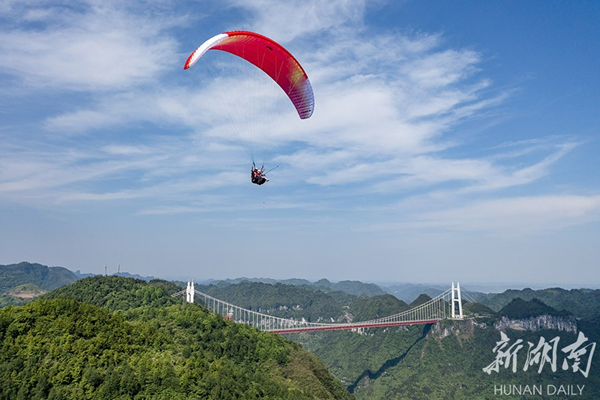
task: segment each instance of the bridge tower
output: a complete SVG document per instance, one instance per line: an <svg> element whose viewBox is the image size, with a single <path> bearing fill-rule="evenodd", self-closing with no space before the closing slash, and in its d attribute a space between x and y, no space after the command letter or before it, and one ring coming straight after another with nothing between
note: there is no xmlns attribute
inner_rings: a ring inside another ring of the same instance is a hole
<svg viewBox="0 0 600 400"><path fill-rule="evenodd" d="M186 302L189 303L194 303L194 294L195 292L193 279L192 281L187 283L186 294Z"/></svg>
<svg viewBox="0 0 600 400"><path fill-rule="evenodd" d="M461 297L460 284L457 282L455 287L454 282L452 282L451 292L451 319L463 319L463 314ZM457 313L457 309L458 311L458 316Z"/></svg>

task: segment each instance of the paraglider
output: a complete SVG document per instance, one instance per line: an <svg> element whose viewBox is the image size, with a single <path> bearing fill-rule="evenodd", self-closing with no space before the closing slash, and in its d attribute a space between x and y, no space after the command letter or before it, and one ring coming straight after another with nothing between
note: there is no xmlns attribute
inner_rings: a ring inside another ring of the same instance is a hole
<svg viewBox="0 0 600 400"><path fill-rule="evenodd" d="M220 50L236 56L252 64L269 76L284 92L293 105L301 120L310 118L314 110L314 94L308 76L300 64L289 51L279 44L271 39L259 34L247 31L232 31L219 34L207 40L192 53L185 62L184 69L188 69L195 65L202 56L210 50ZM253 161L251 182L260 185L268 181L265 175L264 166L260 169L256 168Z"/></svg>
<svg viewBox="0 0 600 400"><path fill-rule="evenodd" d="M270 180L266 177L265 170L264 166L261 167L261 169L257 168L253 162L253 165L251 169L251 182L258 185L262 185Z"/></svg>

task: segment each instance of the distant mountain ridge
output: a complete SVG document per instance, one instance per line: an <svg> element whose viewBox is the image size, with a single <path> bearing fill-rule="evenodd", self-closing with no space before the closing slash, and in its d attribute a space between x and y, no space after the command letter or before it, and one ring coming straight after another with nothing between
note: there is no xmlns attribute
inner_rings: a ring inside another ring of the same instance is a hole
<svg viewBox="0 0 600 400"><path fill-rule="evenodd" d="M18 285L25 284L34 284L40 288L48 291L53 290L59 287L73 283L79 279L72 271L62 267L50 267L35 263L21 262L17 264L0 265L0 293L4 293Z"/></svg>
<svg viewBox="0 0 600 400"><path fill-rule="evenodd" d="M259 282L273 285L277 283L309 288L313 290L343 292L352 295L370 297L391 294L406 303L411 303L423 294L434 297L446 290L446 286L406 283L382 286L372 283L348 280L332 282L325 278L314 282L302 278L281 279L240 277L235 279L215 280L210 279L202 282L206 285L213 285L218 286L239 284L243 282ZM521 289L509 289L500 293L466 292L463 285L463 300L475 300L480 304L475 306L484 305L497 312L517 297L528 301L536 298L549 306L559 310L564 309L573 313L578 317L590 317L596 314L596 309L588 307L589 304L598 304L600 300L600 289L570 289L554 288L533 290L529 288ZM7 292L22 284L32 284L44 291L50 291L62 286L68 285L82 278L96 276L101 274L83 273L79 270L73 272L66 268L57 266L51 267L36 263L24 262L18 264L0 265L0 307L10 304L21 304L9 301ZM124 272L119 272L111 275L141 279L147 281L160 278Z"/></svg>
<svg viewBox="0 0 600 400"><path fill-rule="evenodd" d="M225 284L239 284L245 282L272 284L273 285L278 283L287 285L313 287L320 290L327 289L334 291L341 291L349 294L369 297L387 294L385 290L375 284L356 281L347 280L336 282L332 282L324 278L314 282L304 279L295 278L289 279L279 280L268 278L252 278L242 277L240 278L211 281L207 281L206 284L210 284L218 286Z"/></svg>
<svg viewBox="0 0 600 400"><path fill-rule="evenodd" d="M419 295L426 294L433 298L447 290L450 286L444 287L437 285L429 285L419 284L405 283L403 284L396 284L389 286L384 286L383 288L386 292L395 296L399 299L409 303L415 300Z"/></svg>
<svg viewBox="0 0 600 400"><path fill-rule="evenodd" d="M541 316L539 315L561 316L572 316L572 313L565 310L559 311L554 308L547 305L538 299L534 298L528 301L521 298L515 298L498 312L498 315L514 319L520 319Z"/></svg>
<svg viewBox="0 0 600 400"><path fill-rule="evenodd" d="M516 373L506 371L490 375L481 370L494 360L494 347L500 338L500 331L505 332L512 341L523 340L524 345L560 336L561 347L575 342L578 332L584 333L590 342L600 342L600 290L554 288L537 290L528 289L463 296L465 321L442 321L434 325L370 329L358 333L347 331L287 335L319 357L334 375L359 399L418 398L491 398L494 394L494 385L539 382L556 384L546 373L541 375L532 369L526 374L521 370ZM408 284L398 286L406 293L416 294L419 286L425 290L411 298L409 302L398 300L399 295L385 294L377 295L351 294L345 290L359 293L373 285L354 281L331 282L325 279L315 282L302 279L281 280L252 278L239 278L213 282L206 286L196 285L197 289L234 304L280 317L341 322L366 320L394 314L426 301L443 290L442 286ZM141 321L146 318L154 321L179 312L175 309L182 301L169 296L186 283L125 279L120 276L97 276L56 290L43 296L42 300L60 301L53 306L73 306L63 302L69 297L114 311L129 320ZM587 379L571 371L557 370L561 383L586 385L585 398L600 398L600 386L597 373L600 361L596 353L591 369L595 373ZM206 330L206 322L222 327L222 319L207 319L203 312L194 316L203 317L189 325L189 316L171 316L168 323L176 334L182 330ZM527 347L523 348L519 362L522 369ZM165 331L143 324L157 335ZM96 310L90 309L91 315L103 316ZM188 354L190 349L182 348L181 355ZM219 337L211 346L224 341ZM13 329L20 327L15 319ZM474 297L482 303L470 302ZM158 310L169 309L169 314Z"/></svg>
<svg viewBox="0 0 600 400"><path fill-rule="evenodd" d="M32 300L42 294L73 283L81 279L102 275L90 273L82 273L79 269L74 272L66 268L57 266L51 267L37 263L23 261L16 264L0 265L0 308L9 305L20 305ZM112 275L150 281L156 279L155 277L148 277L126 272L120 272Z"/></svg>
<svg viewBox="0 0 600 400"><path fill-rule="evenodd" d="M565 310L570 312L580 318L593 316L598 312L598 308L591 305L600 305L600 290L596 289L575 289L567 290L560 288L554 288L535 290L528 288L521 290L514 290L510 289L500 293L487 295L478 299L479 302L489 307L495 311L498 311L517 298L527 301L536 299L548 306L558 310Z"/></svg>

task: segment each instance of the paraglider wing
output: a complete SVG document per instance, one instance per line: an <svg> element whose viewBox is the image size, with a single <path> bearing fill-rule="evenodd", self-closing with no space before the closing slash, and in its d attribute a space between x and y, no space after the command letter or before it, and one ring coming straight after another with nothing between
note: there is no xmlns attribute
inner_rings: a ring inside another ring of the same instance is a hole
<svg viewBox="0 0 600 400"><path fill-rule="evenodd" d="M243 31L233 31L220 34L213 37L205 42L189 56L183 69L191 68L208 50L221 50L235 55L253 64L272 78L284 91L295 107L301 119L309 118L312 114L314 109L314 94L307 75L302 67L289 51L271 39L253 32Z"/></svg>

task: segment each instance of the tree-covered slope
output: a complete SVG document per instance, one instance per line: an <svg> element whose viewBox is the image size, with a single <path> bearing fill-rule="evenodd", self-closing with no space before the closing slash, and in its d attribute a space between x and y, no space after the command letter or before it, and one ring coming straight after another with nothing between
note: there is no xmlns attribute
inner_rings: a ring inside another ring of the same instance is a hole
<svg viewBox="0 0 600 400"><path fill-rule="evenodd" d="M432 299L429 295L425 294L420 294L417 298L412 301L409 305L412 308L426 303Z"/></svg>
<svg viewBox="0 0 600 400"><path fill-rule="evenodd" d="M43 265L26 262L22 262L17 264L4 265L0 265L0 308L9 305L20 305L25 303L45 292L65 285L69 285L79 279L73 272L61 267L48 267Z"/></svg>
<svg viewBox="0 0 600 400"><path fill-rule="evenodd" d="M443 321L433 325L369 329L356 332L346 331L316 332L286 335L319 357L327 367L358 399L487 399L496 397L495 390L503 385L532 389L542 386L546 391L543 396L530 396L526 398L565 398L559 392L552 394L552 388L586 386L579 399L600 399L600 383L597 372L599 362L597 353L591 365L591 375L587 378L579 371L573 371L574 359L567 359L562 349L576 342L578 333L571 330L550 330L549 325L539 324L537 330L502 328L510 342L499 350L519 349L516 359L518 364L515 373L505 358L498 372L487 373L483 370L494 362L499 352L494 350L502 338L498 324L503 318L526 319L543 315L569 319L562 327L570 325L574 318L559 305L551 307L538 300L525 301L518 299L497 312L482 304L464 302L465 321ZM366 320L396 313L410 306L390 296L377 296L369 298L355 297L349 303L341 302L343 308L357 320ZM599 342L600 318L598 313L594 318L585 318L577 321L577 328L586 335L589 355L591 344ZM556 372L552 370L550 361L545 363L542 372L538 372L539 365L533 359L548 359L528 352L535 351L536 347L547 349L544 343L557 344ZM246 288L233 284L229 291L238 290L233 296L241 303L245 302ZM314 303L320 294L307 292L302 294L307 304ZM431 299L423 293L409 305L414 307ZM528 370L523 370L529 354L532 358ZM285 288L281 288L279 295L283 302L286 297ZM599 303L590 302L588 308L598 310ZM295 298L297 287L289 296ZM566 358L568 368L562 368Z"/></svg>
<svg viewBox="0 0 600 400"><path fill-rule="evenodd" d="M296 286L277 283L273 285L257 282L244 282L234 285L222 285L196 286L197 289L210 295L248 309L266 313L275 316L287 318L304 318L309 321L329 320L336 320L344 314L344 306L354 300L355 296L340 292L326 292L303 286Z"/></svg>
<svg viewBox="0 0 600 400"><path fill-rule="evenodd" d="M416 284L396 284L394 285L384 287L385 291L406 302L409 303L415 300L418 296L422 294L426 294L431 297L435 297L440 294L444 292L448 287L433 287L428 285Z"/></svg>
<svg viewBox="0 0 600 400"><path fill-rule="evenodd" d="M463 311L466 315L478 317L490 317L496 315L496 312L487 306L480 303L475 303L469 302L463 303Z"/></svg>
<svg viewBox="0 0 600 400"><path fill-rule="evenodd" d="M209 312L201 306L193 304L184 305L170 296L172 288L168 282L150 282L118 277L96 277L84 279L25 306L3 308L0 312L0 399L68 398L121 399L255 398L260 397L289 399L316 398L346 398L350 396L315 357L287 339L226 320Z"/></svg>
<svg viewBox="0 0 600 400"><path fill-rule="evenodd" d="M497 311L511 302L514 298L519 298L526 301L537 299L541 301L545 304L558 310L566 310L578 317L589 317L595 314L598 308L593 306L600 304L600 290L596 289L575 289L567 290L560 288L554 288L537 290L527 289L519 290L506 290L505 292L494 294L489 294L484 298L479 301Z"/></svg>
<svg viewBox="0 0 600 400"><path fill-rule="evenodd" d="M327 288L336 291L341 291L352 295L369 297L373 296L384 295L385 291L375 284L364 283L359 281L352 281L348 280L336 282L331 282L326 279L322 279L312 284L316 287L321 288Z"/></svg>
<svg viewBox="0 0 600 400"><path fill-rule="evenodd" d="M62 287L44 295L43 299L69 298L114 310L126 310L143 306L152 307L161 307L181 303L181 299L170 296L183 288L171 282L160 280L154 280L149 282L139 279L114 276L95 276L82 279L69 286Z"/></svg>
<svg viewBox="0 0 600 400"><path fill-rule="evenodd" d="M564 310L560 311L548 306L541 301L535 298L529 301L524 300L520 298L515 298L497 313L500 316L505 316L512 319L522 319L544 315L557 316L568 316L573 315L569 312Z"/></svg>
<svg viewBox="0 0 600 400"><path fill-rule="evenodd" d="M21 284L33 284L44 290L53 290L59 287L70 284L78 280L78 277L72 272L65 268L59 267L50 267L34 263L24 262L16 264L4 265L0 265L0 293L3 293Z"/></svg>
<svg viewBox="0 0 600 400"><path fill-rule="evenodd" d="M257 283L263 283L272 285L276 285L277 283L296 286L329 292L330 291L344 292L351 295L360 296L371 296L382 295L386 293L384 290L375 284L348 280L336 282L332 282L326 279L321 279L315 282L312 282L305 279L298 279L294 278L290 279L278 280L267 278L253 278L241 277L243 278L229 279L221 281L214 281L210 284L217 286L224 286L234 284L238 284L246 282Z"/></svg>
<svg viewBox="0 0 600 400"><path fill-rule="evenodd" d="M370 297L369 298L361 297L357 299L352 303L350 308L354 317L353 321L366 321L372 319L390 316L404 311L410 309L409 305L390 294L385 294L385 295Z"/></svg>
<svg viewBox="0 0 600 400"><path fill-rule="evenodd" d="M493 328L493 324L484 324L471 320L459 321L444 321L434 325L369 329L360 334L346 331L311 333L288 335L320 358L332 373L359 399L492 399L498 397L535 399L556 398L572 398L556 393L563 384L563 389L581 387L583 391L578 399L600 399L600 363L596 353L592 358L588 378L580 370L573 370L574 362L562 349L577 342L577 334L571 332L549 331L527 331L505 330L509 342L501 350L514 352L515 358L503 358L498 371L483 371L497 360L499 353L493 351L502 339L501 333ZM532 358L528 359L528 354L534 350L541 340L550 345L557 343L557 354L545 353L548 360L536 361L532 356L541 352L531 353ZM497 390L503 386L511 389L516 386L520 390L543 388L542 395L521 397L517 395L499 395ZM586 324L582 329L588 339L584 344L588 345L598 340L596 333L600 327L597 322ZM591 347L587 347L589 353L581 355L581 367L585 370ZM552 371L552 357L556 359L556 370ZM513 373L511 361L516 367ZM566 360L568 367L563 369ZM524 368L530 362L529 369Z"/></svg>

